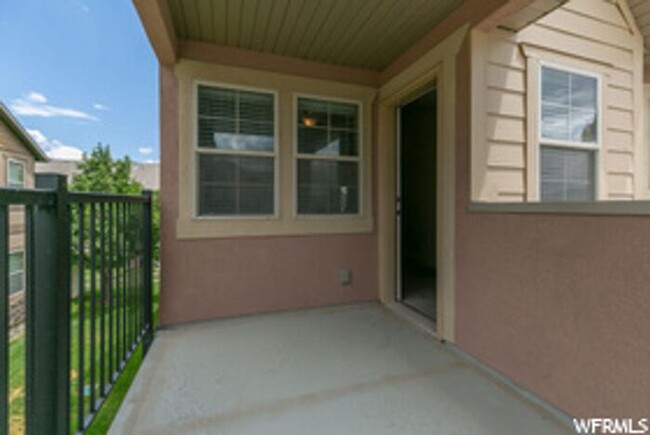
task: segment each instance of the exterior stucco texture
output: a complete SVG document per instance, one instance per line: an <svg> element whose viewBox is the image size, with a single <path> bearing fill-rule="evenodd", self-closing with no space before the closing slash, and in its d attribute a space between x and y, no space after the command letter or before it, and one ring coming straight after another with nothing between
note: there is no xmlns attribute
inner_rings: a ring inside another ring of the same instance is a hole
<svg viewBox="0 0 650 435"><path fill-rule="evenodd" d="M459 57L461 76L459 83L456 221L456 337L457 345L571 415L583 417L647 417L650 409L650 280L650 217L511 214L478 214L469 212L469 129L466 124L469 117L469 72L468 50L464 49Z"/></svg>

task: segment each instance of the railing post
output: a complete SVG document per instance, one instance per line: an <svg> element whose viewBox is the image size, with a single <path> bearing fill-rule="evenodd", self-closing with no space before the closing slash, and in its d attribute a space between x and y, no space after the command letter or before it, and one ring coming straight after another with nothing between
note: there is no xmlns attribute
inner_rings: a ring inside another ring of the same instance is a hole
<svg viewBox="0 0 650 435"><path fill-rule="evenodd" d="M34 207L31 229L32 265L33 289L28 297L27 324L27 358L26 401L27 435L48 434L69 435L69 371L70 333L70 220L66 177L56 174L39 174L36 178L36 187L53 190L55 197L54 207Z"/></svg>
<svg viewBox="0 0 650 435"><path fill-rule="evenodd" d="M143 203L142 210L142 229L143 265L143 282L144 288L143 307L143 321L145 329L143 340L143 352L146 354L153 340L153 281L152 283L153 272L152 261L153 263L152 230L152 214L153 192L147 190L142 193L147 197L147 201Z"/></svg>

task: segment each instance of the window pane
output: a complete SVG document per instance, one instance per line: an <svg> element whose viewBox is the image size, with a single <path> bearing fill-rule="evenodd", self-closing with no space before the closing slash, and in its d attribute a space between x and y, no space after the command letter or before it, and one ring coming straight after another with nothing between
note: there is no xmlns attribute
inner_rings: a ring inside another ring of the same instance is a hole
<svg viewBox="0 0 650 435"><path fill-rule="evenodd" d="M598 99L597 78L558 70L552 68L542 67L542 137L548 139L561 140L584 143L596 143L598 139Z"/></svg>
<svg viewBox="0 0 650 435"><path fill-rule="evenodd" d="M315 127L328 127L328 103L323 101L300 98L298 100L298 125L310 128Z"/></svg>
<svg viewBox="0 0 650 435"><path fill-rule="evenodd" d="M357 133L350 131L335 131L337 130L331 132L330 137L330 143L328 148L332 150L332 154L343 156L356 156L359 154L358 149L358 138Z"/></svg>
<svg viewBox="0 0 650 435"><path fill-rule="evenodd" d="M315 127L309 128L302 126L298 126L298 152L302 154L322 154L328 145L328 132L326 128L317 128Z"/></svg>
<svg viewBox="0 0 650 435"><path fill-rule="evenodd" d="M298 164L298 213L303 214L357 214L359 210L359 164L355 162L345 162L299 159Z"/></svg>
<svg viewBox="0 0 650 435"><path fill-rule="evenodd" d="M359 156L358 126L359 108L354 104L324 101L301 98L298 101L298 153L303 154L310 154L340 156Z"/></svg>
<svg viewBox="0 0 650 435"><path fill-rule="evenodd" d="M542 101L545 102L569 106L569 86L570 80L568 72L546 67L542 67Z"/></svg>
<svg viewBox="0 0 650 435"><path fill-rule="evenodd" d="M572 109L571 112L571 140L573 141L585 143L595 143L597 140L597 116L596 112L592 110Z"/></svg>
<svg viewBox="0 0 650 435"><path fill-rule="evenodd" d="M239 91L239 115L240 119L245 120L261 122L265 122L272 125L274 121L273 112L274 114L273 99L273 95L267 94Z"/></svg>
<svg viewBox="0 0 650 435"><path fill-rule="evenodd" d="M9 289L10 293L15 293L24 290L24 257L22 252L17 252L9 254Z"/></svg>
<svg viewBox="0 0 650 435"><path fill-rule="evenodd" d="M24 187L24 166L22 163L11 161L9 161L8 170L8 187Z"/></svg>
<svg viewBox="0 0 650 435"><path fill-rule="evenodd" d="M565 140L569 140L569 111L568 107L554 105L543 103L542 110L542 137L548 139Z"/></svg>
<svg viewBox="0 0 650 435"><path fill-rule="evenodd" d="M198 146L202 148L236 149L236 140L237 136L235 133L236 128L234 119L214 118L199 118L199 141Z"/></svg>
<svg viewBox="0 0 650 435"><path fill-rule="evenodd" d="M234 90L200 85L198 89L199 105L199 114L203 116L222 117L232 119L236 117L235 109L236 107L236 91Z"/></svg>
<svg viewBox="0 0 650 435"><path fill-rule="evenodd" d="M597 108L597 81L595 78L577 74L571 74L571 104L572 108L583 109L587 109L595 112Z"/></svg>
<svg viewBox="0 0 650 435"><path fill-rule="evenodd" d="M341 128L355 130L357 129L358 106L352 104L338 103L330 103L329 110L330 108L330 127L337 128Z"/></svg>
<svg viewBox="0 0 650 435"><path fill-rule="evenodd" d="M272 152L274 148L274 127L272 123L263 123L241 120L240 123L239 134L236 139L237 147L236 149L252 151L261 151Z"/></svg>
<svg viewBox="0 0 650 435"><path fill-rule="evenodd" d="M555 147L541 146L541 201L589 201L595 199L594 152L590 151Z"/></svg>
<svg viewBox="0 0 650 435"><path fill-rule="evenodd" d="M269 215L274 213L274 159L270 157L257 157L199 154L199 215Z"/></svg>
<svg viewBox="0 0 650 435"><path fill-rule="evenodd" d="M199 86L198 143L199 148L214 148L228 150L239 150L272 152L274 148L274 95L255 92L226 89L215 87Z"/></svg>

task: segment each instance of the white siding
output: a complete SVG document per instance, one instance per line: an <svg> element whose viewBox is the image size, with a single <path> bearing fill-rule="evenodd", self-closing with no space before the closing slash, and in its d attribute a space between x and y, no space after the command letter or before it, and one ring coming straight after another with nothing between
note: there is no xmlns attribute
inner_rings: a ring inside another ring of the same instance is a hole
<svg viewBox="0 0 650 435"><path fill-rule="evenodd" d="M535 200L537 196L536 159L531 153L539 153L536 138L537 109L533 106L538 105L537 73L527 70L544 61L601 74L602 80L602 145L599 175L601 186L601 199L631 199L638 196L637 183L642 183L647 176L645 167L637 164L642 158L637 126L643 113L639 98L642 93L642 39L626 4L616 5L604 0L573 0L516 34L498 30L486 34L476 30L472 38L473 62L473 126L484 131L473 134L472 165L472 194L475 201L516 201Z"/></svg>

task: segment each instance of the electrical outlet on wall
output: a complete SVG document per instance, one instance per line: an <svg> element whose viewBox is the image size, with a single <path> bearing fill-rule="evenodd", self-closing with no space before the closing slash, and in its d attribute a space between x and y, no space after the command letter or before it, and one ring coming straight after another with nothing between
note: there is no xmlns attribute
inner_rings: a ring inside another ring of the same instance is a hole
<svg viewBox="0 0 650 435"><path fill-rule="evenodd" d="M350 269L340 269L339 272L339 280L342 285L347 285L351 284L352 278L352 274Z"/></svg>

